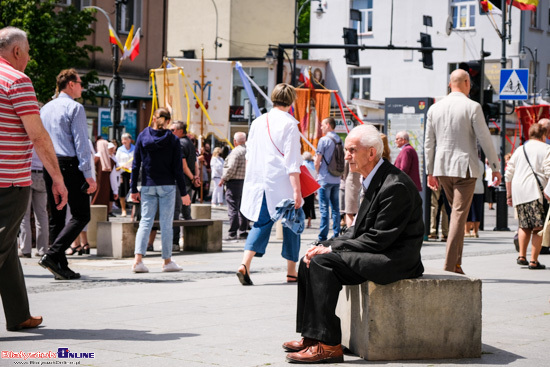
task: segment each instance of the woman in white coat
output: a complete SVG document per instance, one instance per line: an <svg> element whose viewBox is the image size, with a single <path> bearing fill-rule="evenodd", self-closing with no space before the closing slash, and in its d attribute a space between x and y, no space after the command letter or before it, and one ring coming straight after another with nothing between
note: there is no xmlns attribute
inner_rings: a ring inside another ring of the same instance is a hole
<svg viewBox="0 0 550 367"><path fill-rule="evenodd" d="M508 206L514 206L517 212L518 220L519 257L517 259L517 265L528 265L529 269L543 269L546 267L538 262L538 257L541 250L542 237L535 234L544 227L545 214L543 206L543 193L539 186L539 182L543 189L546 187L550 173L550 146L545 143L546 129L536 122L529 128L529 140L515 151L507 165L505 176L506 182L507 200ZM527 262L526 257L527 247L531 239L531 260Z"/></svg>
<svg viewBox="0 0 550 367"><path fill-rule="evenodd" d="M294 209L300 208L303 202L299 178L302 161L298 123L288 112L296 99L296 92L294 87L284 83L276 85L271 96L274 108L269 112L259 117L252 123L247 144L246 157L247 161L246 172L241 205L241 213L250 220L255 222L247 238L242 263L236 274L243 285L253 285L249 275L250 264L254 256L261 257L265 252L273 224L272 218L276 212L276 206L284 199L295 200ZM296 264L299 260L300 236L284 226L282 257L287 260L287 282L297 282Z"/></svg>

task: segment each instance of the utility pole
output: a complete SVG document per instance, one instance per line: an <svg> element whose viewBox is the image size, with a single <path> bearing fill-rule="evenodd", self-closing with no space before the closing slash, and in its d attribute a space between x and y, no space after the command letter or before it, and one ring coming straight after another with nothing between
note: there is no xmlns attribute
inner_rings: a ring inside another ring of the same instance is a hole
<svg viewBox="0 0 550 367"><path fill-rule="evenodd" d="M504 159L506 144L506 109L505 100L500 100L501 142L501 150L500 158L502 179L501 183L496 192L497 205L496 224L495 231L509 231L508 224L508 209L506 195L506 189L504 176L505 172L505 163ZM512 3L510 4L510 8L506 10L506 3L503 1L502 18L502 34L501 38L502 44L501 65L501 69L506 69L506 42L509 36L507 30L507 26L511 20L510 19L510 15Z"/></svg>
<svg viewBox="0 0 550 367"><path fill-rule="evenodd" d="M122 79L119 75L119 49L117 45L113 43L112 47L113 67L113 74L114 92L112 98L112 118L114 139L120 143L121 139L121 126L122 118L121 113L122 89ZM127 3L127 0L115 0L115 32L118 32L120 25L120 20L121 6Z"/></svg>

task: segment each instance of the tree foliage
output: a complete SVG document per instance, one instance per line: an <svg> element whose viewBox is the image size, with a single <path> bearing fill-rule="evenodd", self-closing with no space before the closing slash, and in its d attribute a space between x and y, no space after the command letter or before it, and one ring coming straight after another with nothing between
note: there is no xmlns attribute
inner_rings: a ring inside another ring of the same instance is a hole
<svg viewBox="0 0 550 367"><path fill-rule="evenodd" d="M89 53L103 50L99 47L83 43L94 30L89 26L96 20L91 10L78 11L74 6L62 7L57 6L54 0L0 0L0 28L7 26L19 27L27 32L30 46L30 53L31 59L25 71L32 81L39 101L46 102L55 94L56 77L61 70L69 68L86 68L89 63ZM89 83L98 82L98 77L94 70L82 76L84 89ZM83 91L83 98L93 100L94 88Z"/></svg>
<svg viewBox="0 0 550 367"><path fill-rule="evenodd" d="M309 43L310 33L310 17L311 3L306 5L300 14L298 22L298 38L297 36L298 43ZM308 50L302 50L303 59L308 59ZM298 0L298 10L304 3L308 0Z"/></svg>

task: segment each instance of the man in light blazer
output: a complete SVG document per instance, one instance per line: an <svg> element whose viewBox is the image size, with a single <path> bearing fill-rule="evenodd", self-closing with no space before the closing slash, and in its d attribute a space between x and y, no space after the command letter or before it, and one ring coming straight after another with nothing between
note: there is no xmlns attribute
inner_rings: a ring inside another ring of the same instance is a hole
<svg viewBox="0 0 550 367"><path fill-rule="evenodd" d="M339 293L343 285L354 285L370 280L379 284L386 284L403 279L420 277L424 272L420 252L423 241L424 224L422 217L422 201L416 186L409 176L381 157L383 150L383 144L379 132L371 125L362 125L353 129L345 140L346 156L351 172L358 172L365 178L363 182L365 194L354 223L344 234L311 247L300 261L298 279L298 297L296 329L304 337L299 341L284 342L283 347L288 352L287 361L293 363L334 363L343 361L340 321L335 312Z"/></svg>
<svg viewBox="0 0 550 367"><path fill-rule="evenodd" d="M451 90L450 94L440 101L431 106L427 114L425 145L425 156L428 178L428 187L435 190L441 183L452 209L444 270L464 274L461 265L464 235L464 228L474 191L476 178L482 176L483 172L480 168L477 147L478 140L489 162L493 177L497 179L496 185L500 184L501 177L497 152L492 142L489 130L480 104L468 98L471 85L469 74L465 70L457 69L451 73L449 86Z"/></svg>

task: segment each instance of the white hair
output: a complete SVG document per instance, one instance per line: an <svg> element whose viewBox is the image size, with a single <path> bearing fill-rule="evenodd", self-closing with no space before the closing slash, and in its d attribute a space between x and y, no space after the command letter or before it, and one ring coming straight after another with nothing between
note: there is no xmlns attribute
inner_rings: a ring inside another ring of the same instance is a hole
<svg viewBox="0 0 550 367"><path fill-rule="evenodd" d="M236 132L234 135L234 139L237 143L242 144L246 143L246 134L243 132Z"/></svg>
<svg viewBox="0 0 550 367"><path fill-rule="evenodd" d="M9 26L4 28L0 29L0 52L8 51L11 45L16 44L22 45L23 43L27 41L27 36L26 32L18 28Z"/></svg>
<svg viewBox="0 0 550 367"><path fill-rule="evenodd" d="M356 126L356 127L352 129L348 135L348 137L358 137L361 146L367 148L371 147L375 148L376 152L376 156L379 160L382 156L383 152L383 144L382 139L379 132L373 125L367 124Z"/></svg>
<svg viewBox="0 0 550 367"><path fill-rule="evenodd" d="M407 131L402 130L404 131L401 131L397 132L396 137L400 137L407 141L408 143L410 138L408 133L407 132Z"/></svg>

